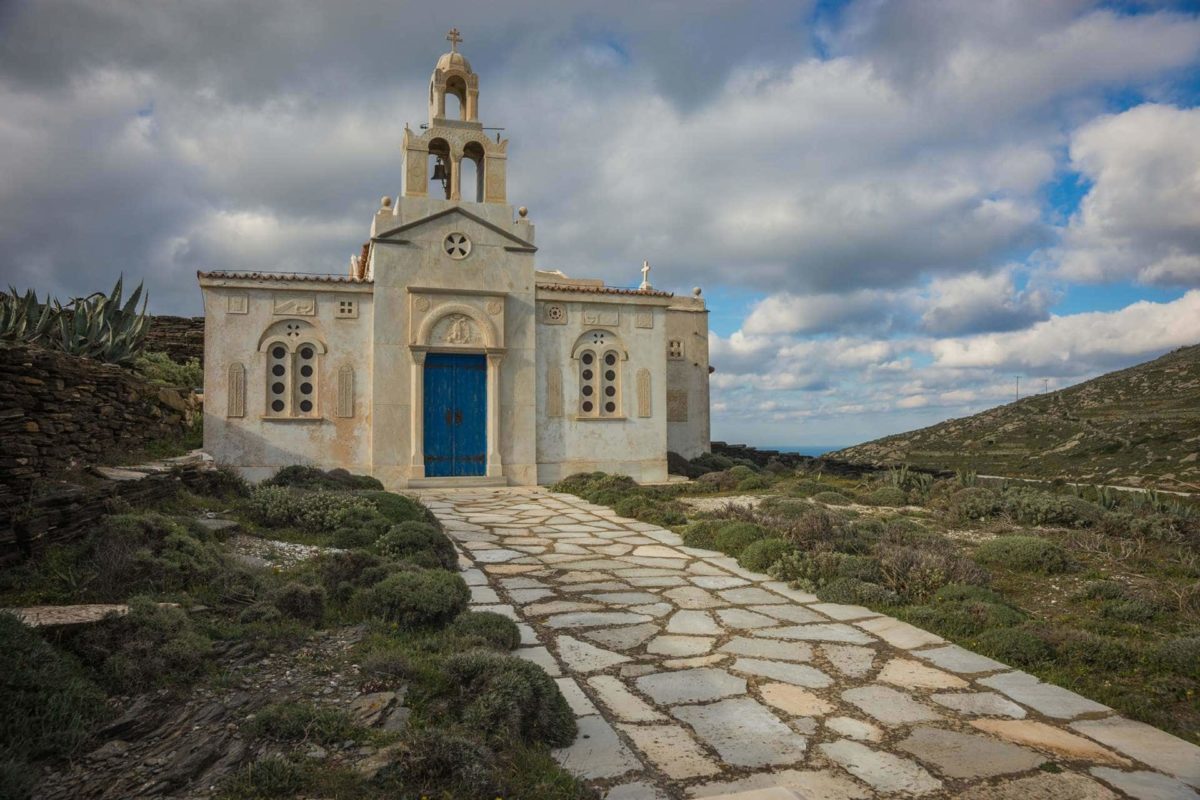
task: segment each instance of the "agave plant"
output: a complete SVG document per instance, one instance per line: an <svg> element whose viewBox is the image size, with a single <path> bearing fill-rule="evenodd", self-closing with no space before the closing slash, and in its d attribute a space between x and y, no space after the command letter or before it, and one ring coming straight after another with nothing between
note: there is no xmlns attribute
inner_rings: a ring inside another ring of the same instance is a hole
<svg viewBox="0 0 1200 800"><path fill-rule="evenodd" d="M54 301L58 311L58 338L53 344L64 352L127 366L141 353L149 320L146 310L148 298L143 302L141 312L136 308L144 287L140 284L122 306L123 276L118 279L110 295L97 292L82 298L74 298L65 308Z"/></svg>
<svg viewBox="0 0 1200 800"><path fill-rule="evenodd" d="M7 294L0 294L0 339L31 342L37 342L45 338L55 322L57 312L48 298L45 304L39 303L36 294L33 290L28 290L25 295L19 295L16 289L10 286Z"/></svg>

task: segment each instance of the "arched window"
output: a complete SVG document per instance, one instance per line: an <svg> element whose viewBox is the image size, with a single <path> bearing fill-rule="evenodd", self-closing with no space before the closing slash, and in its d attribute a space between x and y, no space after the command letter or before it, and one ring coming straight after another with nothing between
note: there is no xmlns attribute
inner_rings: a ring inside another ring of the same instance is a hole
<svg viewBox="0 0 1200 800"><path fill-rule="evenodd" d="M320 361L326 350L313 325L302 320L284 320L271 326L260 340L260 350L265 356L265 416L279 418L314 418L320 416L319 397Z"/></svg>
<svg viewBox="0 0 1200 800"><path fill-rule="evenodd" d="M475 202L483 202L484 172L484 148L477 142L468 142L464 148L461 164L461 195L463 199Z"/></svg>
<svg viewBox="0 0 1200 800"><path fill-rule="evenodd" d="M622 364L627 356L617 336L609 331L595 330L586 333L578 340L572 357L577 361L578 389L578 415L582 418L599 418L618 417L622 415L622 399L621 386Z"/></svg>
<svg viewBox="0 0 1200 800"><path fill-rule="evenodd" d="M452 75L446 80L444 117L448 119L466 120L467 90L465 79L458 75Z"/></svg>
<svg viewBox="0 0 1200 800"><path fill-rule="evenodd" d="M428 196L432 198L441 197L449 200L451 192L451 185L450 181L452 168L450 156L450 148L448 142L441 138L434 138L429 143L429 154L427 175L429 176Z"/></svg>

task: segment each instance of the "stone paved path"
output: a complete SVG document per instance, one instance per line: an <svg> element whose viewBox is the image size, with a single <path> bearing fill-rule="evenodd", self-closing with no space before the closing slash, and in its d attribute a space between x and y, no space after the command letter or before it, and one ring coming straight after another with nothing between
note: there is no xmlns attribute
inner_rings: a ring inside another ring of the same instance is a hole
<svg viewBox="0 0 1200 800"><path fill-rule="evenodd" d="M984 800L1200 799L1200 748L1151 727L1121 718L1104 706L946 642L936 635L860 607L831 604L742 568L723 554L684 547L676 534L567 495L512 488L426 491L421 495L463 550L464 576L472 588L474 608L501 612L521 622L523 644L517 654L542 665L555 677L579 718L581 735L572 746L556 753L562 764L606 789L608 800L640 800L730 796L745 800L836 800L884 797L960 797Z"/></svg>

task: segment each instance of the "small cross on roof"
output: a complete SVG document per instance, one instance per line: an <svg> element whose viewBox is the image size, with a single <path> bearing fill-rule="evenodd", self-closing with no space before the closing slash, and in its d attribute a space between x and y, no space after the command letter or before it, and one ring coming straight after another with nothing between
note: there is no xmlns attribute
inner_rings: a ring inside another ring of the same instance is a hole
<svg viewBox="0 0 1200 800"><path fill-rule="evenodd" d="M446 37L447 40L451 42L453 52L457 52L457 44L463 41L460 34L459 30L456 28L451 28Z"/></svg>

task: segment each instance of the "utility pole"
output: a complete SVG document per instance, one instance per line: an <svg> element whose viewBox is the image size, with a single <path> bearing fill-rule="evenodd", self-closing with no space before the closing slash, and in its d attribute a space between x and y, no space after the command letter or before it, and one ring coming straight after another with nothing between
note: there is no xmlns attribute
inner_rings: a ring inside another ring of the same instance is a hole
<svg viewBox="0 0 1200 800"><path fill-rule="evenodd" d="M1019 375L1014 376L1016 381L1015 400L1019 401L1020 397L1019 390Z"/></svg>
<svg viewBox="0 0 1200 800"><path fill-rule="evenodd" d="M1048 393L1048 379L1044 379L1044 393Z"/></svg>

